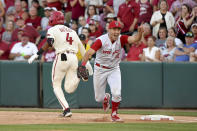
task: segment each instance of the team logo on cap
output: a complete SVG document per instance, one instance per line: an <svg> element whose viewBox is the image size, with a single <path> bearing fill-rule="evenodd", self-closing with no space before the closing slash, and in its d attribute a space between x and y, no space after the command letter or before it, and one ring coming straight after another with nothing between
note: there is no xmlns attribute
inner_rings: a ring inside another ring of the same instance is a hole
<svg viewBox="0 0 197 131"><path fill-rule="evenodd" d="M119 23L117 21L115 22L116 26L119 26Z"/></svg>

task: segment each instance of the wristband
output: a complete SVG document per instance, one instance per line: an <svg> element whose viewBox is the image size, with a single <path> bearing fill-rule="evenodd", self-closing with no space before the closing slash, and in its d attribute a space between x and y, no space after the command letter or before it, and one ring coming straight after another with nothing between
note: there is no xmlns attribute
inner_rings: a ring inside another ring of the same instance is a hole
<svg viewBox="0 0 197 131"><path fill-rule="evenodd" d="M82 64L80 65L85 66L86 64L86 62L82 62Z"/></svg>
<svg viewBox="0 0 197 131"><path fill-rule="evenodd" d="M37 55L41 55L44 51L41 47L40 49L37 53Z"/></svg>

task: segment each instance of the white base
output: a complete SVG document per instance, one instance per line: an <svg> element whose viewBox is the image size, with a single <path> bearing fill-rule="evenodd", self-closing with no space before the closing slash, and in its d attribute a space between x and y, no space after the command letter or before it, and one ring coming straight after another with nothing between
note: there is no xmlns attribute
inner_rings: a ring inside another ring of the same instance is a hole
<svg viewBox="0 0 197 131"><path fill-rule="evenodd" d="M142 117L139 119L144 120L151 120L156 121L165 120L169 120L173 121L174 119L174 118L170 116L160 115L148 115L144 116L140 116Z"/></svg>

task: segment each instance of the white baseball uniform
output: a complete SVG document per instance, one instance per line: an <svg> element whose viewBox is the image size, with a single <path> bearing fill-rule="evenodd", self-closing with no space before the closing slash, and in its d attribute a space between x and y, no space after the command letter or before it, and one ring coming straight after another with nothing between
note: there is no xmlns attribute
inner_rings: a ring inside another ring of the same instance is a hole
<svg viewBox="0 0 197 131"><path fill-rule="evenodd" d="M116 102L120 102L121 100L121 75L120 71L119 64L121 60L121 48L122 48L124 44L128 43L128 36L119 36L118 40L112 43L110 39L109 38L108 34L107 34L100 36L92 46L93 47L90 47L96 51L96 56L94 70L94 76L93 80L94 82L94 86L95 98L97 102L100 102L104 100L105 95L105 91L107 83L109 84L112 96L112 101Z"/></svg>
<svg viewBox="0 0 197 131"><path fill-rule="evenodd" d="M52 80L53 84L54 92L57 98L63 109L64 110L69 107L69 106L64 96L63 92L61 88L61 84L64 77L66 77L64 85L64 90L65 88L66 92L71 93L75 91L77 87L80 80L77 76L78 59L77 58L76 53L77 53L79 49L83 57L85 53L85 51L84 47L75 31L63 25L55 25L48 30L47 34L47 38L53 38L54 40L53 46L55 49L56 53L56 57L53 63L52 74ZM67 59L66 61L61 59L62 53L66 54ZM90 69L92 68L90 64L89 63Z"/></svg>

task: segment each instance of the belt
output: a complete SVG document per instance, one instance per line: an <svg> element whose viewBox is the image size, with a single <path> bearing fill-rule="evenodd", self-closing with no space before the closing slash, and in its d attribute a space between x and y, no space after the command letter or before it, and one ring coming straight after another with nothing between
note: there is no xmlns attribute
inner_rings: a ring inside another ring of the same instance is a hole
<svg viewBox="0 0 197 131"><path fill-rule="evenodd" d="M102 68L107 69L112 69L109 67L103 66L98 63L95 64L95 65Z"/></svg>
<svg viewBox="0 0 197 131"><path fill-rule="evenodd" d="M65 52L68 54L76 54L76 53L72 51L66 50Z"/></svg>

